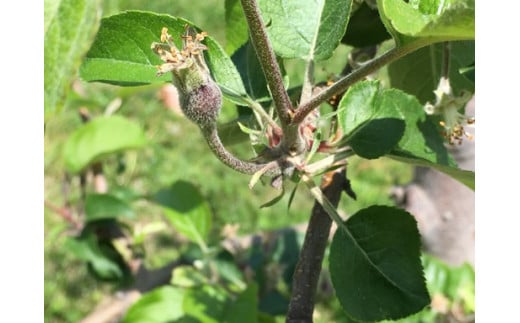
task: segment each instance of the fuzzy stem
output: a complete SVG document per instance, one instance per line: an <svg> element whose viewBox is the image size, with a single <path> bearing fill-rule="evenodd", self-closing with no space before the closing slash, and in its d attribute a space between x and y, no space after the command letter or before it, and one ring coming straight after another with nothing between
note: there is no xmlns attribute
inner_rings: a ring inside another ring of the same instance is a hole
<svg viewBox="0 0 520 323"><path fill-rule="evenodd" d="M256 0L241 0L242 7L248 24L252 43L257 55L270 90L272 95L276 110L282 124L282 128L285 133L285 126L291 122L289 112L293 109L288 95L284 86L281 72L274 52L269 41L266 29L261 17L260 11Z"/></svg>
<svg viewBox="0 0 520 323"><path fill-rule="evenodd" d="M292 293L286 320L287 323L294 323L313 322L312 318L315 300L314 300L320 275L325 249L327 245L329 235L332 222L324 208L316 201L314 205L297 266L296 267L293 277ZM345 182L345 169L328 172L323 178L322 187L323 193L331 202L337 208Z"/></svg>
<svg viewBox="0 0 520 323"><path fill-rule="evenodd" d="M263 175L272 176L277 176L281 174L281 170L276 161L271 162L264 164L257 164L241 160L236 157L227 150L222 143L219 137L216 125L205 127L200 127L204 137L213 153L217 156L219 160L229 167L239 172L251 175L267 168Z"/></svg>
<svg viewBox="0 0 520 323"><path fill-rule="evenodd" d="M298 124L302 122L308 114L328 99L345 91L348 87L384 66L402 57L415 50L428 44L429 43L415 43L413 45L391 49L380 56L373 59L364 64L359 68L339 80L325 90L319 93L297 109L292 121L293 124Z"/></svg>

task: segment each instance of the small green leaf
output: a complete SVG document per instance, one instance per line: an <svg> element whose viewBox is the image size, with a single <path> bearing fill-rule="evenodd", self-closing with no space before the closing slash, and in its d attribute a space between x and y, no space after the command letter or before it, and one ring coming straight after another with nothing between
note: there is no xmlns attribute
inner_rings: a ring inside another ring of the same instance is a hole
<svg viewBox="0 0 520 323"><path fill-rule="evenodd" d="M232 258L227 260L223 255L221 257L212 261L220 276L222 278L226 280L231 284L230 287L240 290L243 290L246 286L242 272L237 266Z"/></svg>
<svg viewBox="0 0 520 323"><path fill-rule="evenodd" d="M225 18L226 24L225 28L226 34L226 42L225 51L230 55L248 41L248 27L240 1L241 0L225 0Z"/></svg>
<svg viewBox="0 0 520 323"><path fill-rule="evenodd" d="M346 226L350 232L350 235L341 228L336 231L331 245L329 258L331 279L341 305L348 315L357 320L368 321L376 321L384 319L398 319L418 312L430 303L420 260L420 237L415 219L410 214L403 210L385 206L372 206L358 212L346 221Z"/></svg>
<svg viewBox="0 0 520 323"><path fill-rule="evenodd" d="M462 75L474 85L475 81L475 63L474 61L470 64L469 64L466 66L459 68L459 73Z"/></svg>
<svg viewBox="0 0 520 323"><path fill-rule="evenodd" d="M121 216L128 217L132 217L136 216L131 206L124 201L116 197L109 194L90 194L86 196L85 206L85 210L86 218L87 222L94 221L102 219L106 219L115 218Z"/></svg>
<svg viewBox="0 0 520 323"><path fill-rule="evenodd" d="M407 43L414 42L421 38L426 39L430 43L442 41L475 39L475 9L474 0L456 0L440 1L422 0L406 2L401 0L377 0L379 10L383 21L387 29L395 39L398 47Z"/></svg>
<svg viewBox="0 0 520 323"><path fill-rule="evenodd" d="M170 188L159 191L154 198L163 208L166 217L176 230L192 241L200 245L205 247L211 227L211 211L206 201L197 188L192 184L186 181L176 181Z"/></svg>
<svg viewBox="0 0 520 323"><path fill-rule="evenodd" d="M46 117L61 109L65 101L66 96L70 89L71 82L76 78L82 56L86 53L99 24L100 12L100 1L72 0L44 0L44 40L45 44L44 53L44 109Z"/></svg>
<svg viewBox="0 0 520 323"><path fill-rule="evenodd" d="M75 173L79 172L93 162L99 160L109 154L135 148L139 148L145 145L147 141L143 131L139 125L123 117L114 115L107 117L99 117L83 125L79 128L69 137L65 143L63 153L67 169L71 172Z"/></svg>
<svg viewBox="0 0 520 323"><path fill-rule="evenodd" d="M190 22L181 18L141 11L127 11L125 12L102 19L100 28L95 40L80 69L81 77L87 81L96 81L122 85L139 85L171 81L171 75L167 74L160 77L156 76L156 66L163 63L150 47L152 43L160 40L161 31L163 27L167 27L177 46L181 48L181 36L184 31L184 26L188 24L200 30ZM208 36L204 41L208 49L205 54L209 67L216 82L240 96L247 95L238 73L230 58L212 37Z"/></svg>
<svg viewBox="0 0 520 323"><path fill-rule="evenodd" d="M143 322L156 323L173 322L183 317L184 313L182 306L185 291L180 288L169 286L162 286L164 287L159 287L145 294L134 304L130 307L123 320L123 323L139 323Z"/></svg>
<svg viewBox="0 0 520 323"><path fill-rule="evenodd" d="M435 44L420 49L411 53L404 57L392 63L388 67L388 73L390 80L390 86L396 88L400 89L409 94L414 95L418 98L421 103L425 103L429 101L433 103L435 98L434 91L437 87L441 76L443 56L443 48L444 44ZM464 90L474 93L474 84L460 73L459 69L475 62L475 50L474 41L450 42L449 81L456 96Z"/></svg>
<svg viewBox="0 0 520 323"><path fill-rule="evenodd" d="M272 206L279 202L285 195L285 190L282 186L282 190L279 195L276 196L276 197L269 201L261 205L260 208L264 208Z"/></svg>
<svg viewBox="0 0 520 323"><path fill-rule="evenodd" d="M308 0L304 1L298 0L287 0L281 1L259 0L263 20L266 24L269 37L277 54L285 58L301 58L307 60L321 61L330 58L343 37L348 23L351 7L351 0Z"/></svg>
<svg viewBox="0 0 520 323"><path fill-rule="evenodd" d="M378 10L370 7L366 2L362 2L358 9L352 14L349 20L346 32L342 39L342 43L360 48L364 47L377 45L383 41L390 38L391 36L387 31L379 16Z"/></svg>

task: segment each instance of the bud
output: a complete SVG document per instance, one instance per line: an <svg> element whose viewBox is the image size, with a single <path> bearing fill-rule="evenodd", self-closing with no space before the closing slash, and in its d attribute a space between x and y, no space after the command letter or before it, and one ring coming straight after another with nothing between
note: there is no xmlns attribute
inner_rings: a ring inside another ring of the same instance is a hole
<svg viewBox="0 0 520 323"><path fill-rule="evenodd" d="M183 46L181 50L177 49L173 41L172 36L168 34L167 28L162 28L161 39L161 43L153 42L151 48L165 63L159 66L157 74L158 76L171 71L173 75L173 83L178 89L181 108L185 115L192 121L202 128L210 128L215 126L220 109L222 105L222 94L220 89L211 76L208 68L204 60L203 51L208 48L200 42L208 35L204 32L195 34L186 24L186 31L182 38Z"/></svg>

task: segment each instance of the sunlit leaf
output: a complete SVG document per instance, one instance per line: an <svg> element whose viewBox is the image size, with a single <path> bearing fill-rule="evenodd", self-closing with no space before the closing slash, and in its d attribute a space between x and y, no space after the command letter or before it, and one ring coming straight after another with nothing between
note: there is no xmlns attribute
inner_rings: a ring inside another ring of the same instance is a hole
<svg viewBox="0 0 520 323"><path fill-rule="evenodd" d="M339 44L346 30L351 8L351 0L304 0L285 0L281 1L259 0L263 20L267 26L267 30L275 52L280 56L286 58L300 58L317 61L324 60L332 56L333 52Z"/></svg>
<svg viewBox="0 0 520 323"><path fill-rule="evenodd" d="M377 0L379 10L381 17L387 28L399 46L422 39L429 43L454 40L466 40L475 38L475 7L474 0L452 0L442 1L420 0L407 2L400 0Z"/></svg>
<svg viewBox="0 0 520 323"><path fill-rule="evenodd" d="M148 142L141 127L137 124L123 117L114 115L114 116L96 118L89 122L83 125L70 135L64 146L63 154L66 166L69 171L75 173L81 171L90 164L110 154L130 149L139 148L143 146Z"/></svg>
<svg viewBox="0 0 520 323"><path fill-rule="evenodd" d="M162 27L167 27L178 48L181 48L181 38L186 24L196 27L190 22L184 19L167 15L140 11L127 11L103 19L96 38L81 67L81 77L87 81L95 81L123 85L136 85L171 81L171 74L166 74L160 77L156 76L156 66L163 63L151 49L151 43L160 41ZM230 58L212 37L208 36L204 41L208 49L205 53L209 67L216 82L239 96L246 93L238 73Z"/></svg>
<svg viewBox="0 0 520 323"><path fill-rule="evenodd" d="M135 303L130 308L123 319L123 323L139 323L143 322L156 323L173 322L185 315L182 306L182 302L185 292L183 289L171 286L161 286L145 294Z"/></svg>

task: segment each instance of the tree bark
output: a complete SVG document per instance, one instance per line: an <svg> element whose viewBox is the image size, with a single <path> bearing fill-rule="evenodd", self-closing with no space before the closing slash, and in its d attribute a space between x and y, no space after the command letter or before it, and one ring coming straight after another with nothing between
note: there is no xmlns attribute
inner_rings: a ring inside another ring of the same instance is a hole
<svg viewBox="0 0 520 323"><path fill-rule="evenodd" d="M328 241L332 220L319 203L315 202L307 229L299 260L293 276L292 293L286 320L287 323L293 323L312 322L316 291L321 271L324 254ZM325 174L322 180L321 188L324 194L335 207L338 206L342 192L345 186L346 180L345 169L338 170Z"/></svg>

